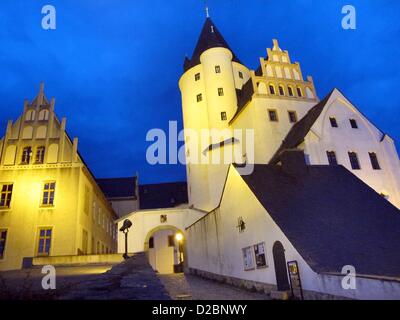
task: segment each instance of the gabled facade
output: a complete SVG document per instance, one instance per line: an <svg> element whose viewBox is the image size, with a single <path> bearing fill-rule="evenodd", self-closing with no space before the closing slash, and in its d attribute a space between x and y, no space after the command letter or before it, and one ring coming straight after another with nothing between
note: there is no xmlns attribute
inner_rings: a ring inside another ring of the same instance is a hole
<svg viewBox="0 0 400 320"><path fill-rule="evenodd" d="M52 256L75 255L94 253L116 252L116 230L113 222L116 217L115 213L97 184L93 176L78 152L78 138L71 140L66 132L66 119L59 120L54 111L55 99L49 100L45 97L42 83L38 96L30 103L25 100L23 113L15 122L9 121L6 132L0 143L0 185L1 191L0 214L0 270L20 269L24 258L40 256Z"/></svg>

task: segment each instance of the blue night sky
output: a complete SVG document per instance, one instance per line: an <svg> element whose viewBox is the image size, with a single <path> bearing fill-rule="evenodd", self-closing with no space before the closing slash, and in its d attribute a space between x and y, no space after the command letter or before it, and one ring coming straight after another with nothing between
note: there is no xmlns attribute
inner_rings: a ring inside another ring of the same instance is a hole
<svg viewBox="0 0 400 320"><path fill-rule="evenodd" d="M153 128L168 129L168 120L176 120L182 128L181 104L178 83L185 54L191 55L205 18L203 1L199 0L133 0L2 0L0 6L0 95L1 103L0 126L3 136L8 118L16 120L22 111L24 98L33 99L37 93L40 81L45 81L45 92L48 97L56 96L56 112L59 117L67 116L67 130L71 136L79 136L79 150L96 177L112 177L134 175L138 170L141 183L185 180L185 170L181 165L153 166L146 164L146 147L151 144L145 141L147 131ZM399 115L400 97L399 93L400 75L400 0L353 0L349 1L305 0L256 1L252 0L208 0L211 17L241 61L254 70L258 65L259 57L266 54L265 47L271 47L273 38L278 38L282 48L290 51L292 61L300 61L304 75L313 75L319 97L323 98L333 87L337 87L377 126L398 141L400 137ZM41 7L47 4L55 5L57 12L57 30L47 32L41 28ZM357 8L357 30L346 31L341 28L341 8L349 2Z"/></svg>

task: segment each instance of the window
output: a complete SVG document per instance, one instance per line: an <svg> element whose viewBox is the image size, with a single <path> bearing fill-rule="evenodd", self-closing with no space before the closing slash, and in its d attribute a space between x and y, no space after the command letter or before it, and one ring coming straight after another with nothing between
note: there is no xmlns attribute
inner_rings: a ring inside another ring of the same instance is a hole
<svg viewBox="0 0 400 320"><path fill-rule="evenodd" d="M224 96L224 93L223 88L218 88L218 96Z"/></svg>
<svg viewBox="0 0 400 320"><path fill-rule="evenodd" d="M38 244L37 255L40 256L49 256L50 254L51 245L52 233L52 229L50 228L39 228L39 235Z"/></svg>
<svg viewBox="0 0 400 320"><path fill-rule="evenodd" d="M336 119L335 117L331 117L329 118L330 120L331 127L336 128L338 128L338 124Z"/></svg>
<svg viewBox="0 0 400 320"><path fill-rule="evenodd" d="M29 164L32 156L32 148L30 147L26 147L22 149L24 150L23 151L21 160L21 164Z"/></svg>
<svg viewBox="0 0 400 320"><path fill-rule="evenodd" d="M329 165L338 165L338 164L335 152L333 151L327 151L327 156Z"/></svg>
<svg viewBox="0 0 400 320"><path fill-rule="evenodd" d="M293 97L294 95L293 88L290 86L288 86L288 92L289 96Z"/></svg>
<svg viewBox="0 0 400 320"><path fill-rule="evenodd" d="M200 73L196 73L195 76L195 81L199 81L200 79Z"/></svg>
<svg viewBox="0 0 400 320"><path fill-rule="evenodd" d="M52 206L54 205L55 189L56 183L54 182L46 182L44 185L43 195L42 204L44 206Z"/></svg>
<svg viewBox="0 0 400 320"><path fill-rule="evenodd" d="M359 170L361 169L358 158L357 153L353 152L349 152L348 154L352 169L355 170Z"/></svg>
<svg viewBox="0 0 400 320"><path fill-rule="evenodd" d="M25 121L34 121L36 112L34 111L36 110L31 110L33 109L29 110L26 112Z"/></svg>
<svg viewBox="0 0 400 320"><path fill-rule="evenodd" d="M41 147L37 147L36 152L36 154L35 163L39 164L43 164L44 162L45 151L45 147L43 146L39 146Z"/></svg>
<svg viewBox="0 0 400 320"><path fill-rule="evenodd" d="M273 95L277 94L275 92L275 86L271 84L269 86L270 93Z"/></svg>
<svg viewBox="0 0 400 320"><path fill-rule="evenodd" d="M198 94L196 98L197 98L197 102L201 102L202 100L202 94Z"/></svg>
<svg viewBox="0 0 400 320"><path fill-rule="evenodd" d="M375 170L381 170L381 169L376 153L372 152L370 152L369 155L372 167Z"/></svg>
<svg viewBox="0 0 400 320"><path fill-rule="evenodd" d="M222 121L226 121L227 119L227 117L226 112L221 112L221 119Z"/></svg>
<svg viewBox="0 0 400 320"><path fill-rule="evenodd" d="M277 111L275 110L268 110L269 116L270 121L275 122L279 121L278 120Z"/></svg>
<svg viewBox="0 0 400 320"><path fill-rule="evenodd" d="M299 97L303 97L303 95L301 87L297 87L297 94Z"/></svg>
<svg viewBox="0 0 400 320"><path fill-rule="evenodd" d="M167 221L167 215L160 215L160 223L166 223Z"/></svg>
<svg viewBox="0 0 400 320"><path fill-rule="evenodd" d="M0 208L10 208L11 200L12 198L13 184L3 184L2 187L1 191Z"/></svg>
<svg viewBox="0 0 400 320"><path fill-rule="evenodd" d="M169 247L173 247L175 246L175 242L174 235L168 235L168 245Z"/></svg>
<svg viewBox="0 0 400 320"><path fill-rule="evenodd" d="M150 237L149 242L149 248L154 248L154 238L152 237Z"/></svg>
<svg viewBox="0 0 400 320"><path fill-rule="evenodd" d="M221 69L219 65L215 66L215 73L221 73Z"/></svg>
<svg viewBox="0 0 400 320"><path fill-rule="evenodd" d="M289 120L292 124L293 123L297 122L297 115L296 111L288 111Z"/></svg>
<svg viewBox="0 0 400 320"><path fill-rule="evenodd" d="M352 128L354 129L358 129L358 125L356 120L355 119L351 119L349 120Z"/></svg>
<svg viewBox="0 0 400 320"><path fill-rule="evenodd" d="M243 79L243 74L240 70L238 73L240 79Z"/></svg>
<svg viewBox="0 0 400 320"><path fill-rule="evenodd" d="M0 259L3 259L4 257L6 243L7 235L7 230L1 229L0 232Z"/></svg>
<svg viewBox="0 0 400 320"><path fill-rule="evenodd" d="M279 85L279 93L281 96L285 95L284 89L282 85Z"/></svg>

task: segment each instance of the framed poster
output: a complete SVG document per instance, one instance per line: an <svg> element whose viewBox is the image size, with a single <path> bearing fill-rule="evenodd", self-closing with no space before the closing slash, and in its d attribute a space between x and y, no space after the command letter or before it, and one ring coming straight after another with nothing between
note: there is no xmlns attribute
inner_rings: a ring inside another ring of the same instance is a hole
<svg viewBox="0 0 400 320"><path fill-rule="evenodd" d="M256 264L257 269L264 268L268 267L266 256L265 245L264 241L263 243L261 243L254 245L254 252Z"/></svg>
<svg viewBox="0 0 400 320"><path fill-rule="evenodd" d="M246 271L255 269L254 259L253 258L252 247L247 247L242 249L243 254L244 270Z"/></svg>

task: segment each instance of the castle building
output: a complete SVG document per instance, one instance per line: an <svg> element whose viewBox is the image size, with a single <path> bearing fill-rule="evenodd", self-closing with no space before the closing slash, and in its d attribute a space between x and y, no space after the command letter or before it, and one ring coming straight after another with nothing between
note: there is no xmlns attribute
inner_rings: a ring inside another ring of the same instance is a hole
<svg viewBox="0 0 400 320"><path fill-rule="evenodd" d="M281 49L277 40L273 40L273 49L268 49L257 70L252 70L244 65L230 47L211 19L207 16L192 56L184 60L184 71L179 81L182 98L182 109L184 122L188 201L187 206L134 212L118 220L120 227L125 217L134 222L135 234L131 236L129 244L133 251L147 251L153 268L171 273L172 267L157 265L156 260L168 261L168 266L176 262L176 247L169 240L175 231L183 234L183 260L187 271L224 282L255 288L283 296L292 290L294 295L308 298L341 297L360 299L400 298L400 256L396 247L400 240L400 165L394 141L361 113L338 89L334 89L322 100L318 97L312 77L304 77L299 62L293 62L288 52ZM351 289L343 287L343 268L350 267L355 269L356 287ZM236 130L253 132L253 141L235 136ZM226 153L235 152L240 151L239 157L222 162ZM252 165L252 170L244 174L242 167ZM153 235L158 231L162 240L154 241ZM120 253L124 240L121 235L118 240ZM221 161L215 163L211 160L214 156ZM198 156L206 161L193 161Z"/></svg>
<svg viewBox="0 0 400 320"><path fill-rule="evenodd" d="M59 120L54 111L55 102L54 97L50 102L45 96L42 83L38 96L30 103L25 100L23 113L15 122L9 121L5 135L0 141L0 186L1 190L0 213L0 270L20 269L25 258L49 256L63 256L108 253L116 252L117 248L115 223L116 215L78 151L78 138L71 140L66 131L66 119Z"/></svg>

